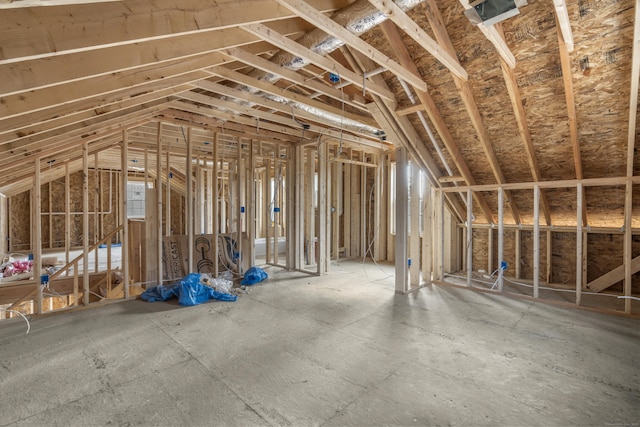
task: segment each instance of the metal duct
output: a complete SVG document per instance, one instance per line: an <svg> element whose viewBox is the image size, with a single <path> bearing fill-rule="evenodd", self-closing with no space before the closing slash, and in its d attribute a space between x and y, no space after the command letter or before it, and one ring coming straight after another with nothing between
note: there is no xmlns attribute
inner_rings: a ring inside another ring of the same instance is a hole
<svg viewBox="0 0 640 427"><path fill-rule="evenodd" d="M366 0L359 0L332 15L332 19L356 35L360 35L368 31L386 20L387 16L373 6ZM267 94L245 86L241 86L237 89L246 90L263 97L287 104L292 108L292 115L295 108L322 118L328 121L335 122L335 126L341 129L349 129L364 133L368 133L376 137L382 137L385 133L379 129L335 114L329 113L299 102L288 101L283 98ZM344 45L343 41L316 28L302 36L296 42L321 55L325 56ZM298 57L286 51L281 50L272 57L270 61L290 70L296 71L311 63L304 58ZM276 82L280 77L257 69L248 74L252 77L270 83ZM409 10L423 2L425 0L395 0L396 4L405 11Z"/></svg>

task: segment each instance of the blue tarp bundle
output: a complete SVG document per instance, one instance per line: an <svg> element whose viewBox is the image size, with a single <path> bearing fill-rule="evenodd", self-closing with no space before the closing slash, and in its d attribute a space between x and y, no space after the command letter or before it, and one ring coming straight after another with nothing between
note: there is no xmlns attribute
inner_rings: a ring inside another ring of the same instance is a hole
<svg viewBox="0 0 640 427"><path fill-rule="evenodd" d="M216 292L213 288L200 283L200 273L191 273L182 279L177 283L169 285L160 285L147 289L141 296L142 299L149 302L164 301L176 297L180 305L190 306L197 305L212 299L224 301L236 301L238 296L231 294Z"/></svg>
<svg viewBox="0 0 640 427"><path fill-rule="evenodd" d="M253 285L260 282L264 280L268 277L267 273L262 269L254 266L248 269L244 276L243 280L241 282L242 285Z"/></svg>

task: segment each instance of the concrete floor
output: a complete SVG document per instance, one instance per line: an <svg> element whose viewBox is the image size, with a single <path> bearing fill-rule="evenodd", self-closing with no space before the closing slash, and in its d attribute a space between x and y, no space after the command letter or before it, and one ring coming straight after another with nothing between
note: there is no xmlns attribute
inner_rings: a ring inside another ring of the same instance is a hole
<svg viewBox="0 0 640 427"><path fill-rule="evenodd" d="M26 324L20 318L0 322L0 425L170 425L285 425L640 425L640 321L496 296L443 286L428 287L411 296L394 296L392 268L341 261L330 275L320 278L269 268L270 278L234 303L216 302L185 308L173 303L133 301L32 319L32 332L25 336Z"/></svg>

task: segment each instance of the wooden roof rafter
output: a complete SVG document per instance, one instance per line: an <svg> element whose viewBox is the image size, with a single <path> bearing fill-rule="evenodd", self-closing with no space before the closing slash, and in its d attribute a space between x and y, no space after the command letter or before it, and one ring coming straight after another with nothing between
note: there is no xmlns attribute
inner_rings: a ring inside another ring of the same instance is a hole
<svg viewBox="0 0 640 427"><path fill-rule="evenodd" d="M635 13L633 39L633 47L631 71L631 80L630 84L631 88L630 94L629 109L627 153L627 160L626 177L633 177L634 165L634 161L638 105L638 95L640 80L640 0L635 0Z"/></svg>
<svg viewBox="0 0 640 427"><path fill-rule="evenodd" d="M230 122L221 123L220 121L204 116L199 116L194 113L169 109L154 118L154 121L170 122L175 125L202 127L204 129L211 130L217 132L224 131L235 136L249 135L253 138L262 139L269 142L277 143L290 143L299 142L299 138L280 133L262 129L245 126L241 124ZM154 143L150 139L149 144Z"/></svg>
<svg viewBox="0 0 640 427"><path fill-rule="evenodd" d="M232 122L245 123L250 120L252 126L281 126L281 132L293 133L299 140L302 136L302 127L290 118L255 109L252 110L252 116L240 116L231 112L234 108L237 109L238 104L233 103L215 98L206 99L213 104L207 107L188 103L175 101L171 105L179 109L209 116L223 118ZM309 129L305 131L305 139L314 138L321 134L329 137L336 138L354 142L368 147L372 149L385 151L390 148L388 144L354 135L331 128L320 126L313 123L309 123ZM200 98L194 93L184 93L185 96ZM270 123L257 123L256 118L264 119Z"/></svg>
<svg viewBox="0 0 640 427"><path fill-rule="evenodd" d="M573 85L573 75L569 48L565 41L565 37L562 32L559 22L557 22L557 30L560 62L562 71L563 81L567 111L569 132L573 155L576 179L584 179L583 172L582 159L579 140L575 99ZM588 221L586 195L583 187L582 192L583 201L582 208L582 223L585 228L589 225Z"/></svg>
<svg viewBox="0 0 640 427"><path fill-rule="evenodd" d="M511 68L515 68L516 62L515 57L509 48L504 39L496 30L495 26L485 26L483 23L476 26L494 46L497 52L504 62ZM472 8L468 0L459 0L465 10Z"/></svg>
<svg viewBox="0 0 640 427"><path fill-rule="evenodd" d="M337 125L334 121L310 114L301 110L297 110L293 112L291 107L285 104L270 100L261 98L260 96L251 94L245 91L241 91L220 84L212 83L206 85L208 91L212 91L225 96L244 100L254 104L260 103L261 106L271 108L281 114L278 114L255 108L250 105L245 105L199 93L189 92L178 95L178 97L219 109L231 111L248 116L252 118L259 118L286 125L292 128L303 129L303 125L310 125L317 123L325 127L332 128ZM346 128L343 133L357 133L359 132ZM363 137L370 136L370 134L364 132L359 136Z"/></svg>
<svg viewBox="0 0 640 427"><path fill-rule="evenodd" d="M476 182L457 144L448 129L446 124L429 92L416 90L416 94L421 104L428 116L449 153L456 167L465 180L468 185L475 185ZM381 24L381 28L392 48L397 55L401 63L408 67L414 67L415 71L419 72L408 49L403 41L397 28L392 22L387 21ZM474 197L481 209L486 220L490 223L494 223L493 216L489 207L481 193L474 193Z"/></svg>
<svg viewBox="0 0 640 427"><path fill-rule="evenodd" d="M31 139L39 135L46 135L47 132L53 132L57 129L105 115L106 117L119 111L140 105L152 103L158 100L163 100L167 102L171 96L194 89L191 84L183 84L178 86L168 86L167 88L154 91L139 96L127 98L122 100L97 109L91 109L65 115L39 123L35 123L30 126L21 128L14 128L9 132L0 132L0 145L15 142L19 143L26 133Z"/></svg>
<svg viewBox="0 0 640 427"><path fill-rule="evenodd" d="M565 0L554 0L554 4L556 15L557 22L559 31L562 36L562 39L565 45L568 52L570 53L574 51L574 45L573 34L571 28L566 2Z"/></svg>
<svg viewBox="0 0 640 427"><path fill-rule="evenodd" d="M520 136L523 142L530 171L534 182L540 182L542 178L538 164L525 110L516 77L512 68L500 57L499 60L502 72L518 127ZM540 190L540 197L541 205L547 226L552 224L549 203L546 195L546 191ZM495 24L494 26L500 38L504 41L504 37L501 24Z"/></svg>
<svg viewBox="0 0 640 427"><path fill-rule="evenodd" d="M384 129L389 132L388 137L397 145L404 146L419 167L428 172L425 176L437 187L441 186L438 180L442 173L429 152L424 145L420 144L421 138L407 117L396 116L395 111L398 101L389 101L377 96L373 96L374 101L367 105L372 114ZM350 49L347 45L340 48L344 59L355 71L362 72L366 69L374 68L374 62L357 51ZM464 208L455 197L445 196L445 200L453 215L459 219L463 217ZM378 74L371 77L373 81L384 87L388 86L382 75Z"/></svg>
<svg viewBox="0 0 640 427"><path fill-rule="evenodd" d="M217 75L241 85L249 86L261 91L287 100L291 102L301 103L335 115L337 115L375 127L377 124L371 117L352 113L306 96L300 95L292 91L283 90L276 86L234 71L224 67L217 67L211 70L211 73ZM206 80L196 83L196 86L206 89L209 81Z"/></svg>
<svg viewBox="0 0 640 427"><path fill-rule="evenodd" d="M44 152L50 152L52 156L56 151L63 149L67 144L71 145L78 144L86 140L90 140L96 136L114 130L121 130L127 127L132 123L141 123L149 120L156 114L166 108L162 100L153 105L139 106L126 110L122 110L109 119L105 119L101 117L85 122L72 125L46 138L37 137L32 140L27 138L19 143L13 143L0 146L0 154L4 160L0 171L14 165L28 163L36 156L42 156Z"/></svg>
<svg viewBox="0 0 640 427"><path fill-rule="evenodd" d="M279 4L289 9L294 13L328 34L333 36L339 39L375 62L400 77L408 83L422 90L426 90L426 84L420 76L408 70L404 67L361 39L361 38L354 34L325 15L321 12L302 0L274 0Z"/></svg>
<svg viewBox="0 0 640 427"><path fill-rule="evenodd" d="M494 177L499 184L504 184L506 180L496 157L489 134L484 124L479 110L476 103L470 84L454 75L452 75L455 84L459 92L475 131L485 153L489 165L493 173ZM426 0L427 8L425 8L425 12L438 43L453 56L457 58L455 51L445 27L437 5L434 0ZM516 223L521 223L519 209L509 191L505 193L509 208Z"/></svg>
<svg viewBox="0 0 640 427"><path fill-rule="evenodd" d="M232 29L242 24L273 22L297 19L295 14L271 0L217 0L215 13L211 13L211 2L207 0L184 0L178 3L171 0L130 0L125 1L114 1L109 4L88 4L81 6L62 6L42 8L25 7L3 11L4 24L0 30L0 40L15 39L16 31L20 30L20 41L3 44L0 61L18 58L36 59L56 56L74 51L78 52L109 47L119 47L144 42L150 42L217 30ZM348 6L348 0L308 0L314 7L326 13Z"/></svg>
<svg viewBox="0 0 640 427"><path fill-rule="evenodd" d="M385 90L374 83L364 84L364 77L348 69L334 60L330 57L320 55L305 47L293 40L288 38L267 26L260 24L253 24L240 27L244 30L282 49L306 59L318 66L326 71L339 75L340 79L348 81L362 89L366 87L368 91L375 94L390 100L396 99L394 95L390 90Z"/></svg>
<svg viewBox="0 0 640 427"><path fill-rule="evenodd" d="M314 79L306 78L300 74L273 63L259 56L240 48L234 48L222 51L226 55L253 67L280 77L287 80L293 84L310 89L315 92L316 96L322 95L362 110L367 111L365 107L366 101L361 95L353 96L349 96L343 91L333 87Z"/></svg>
<svg viewBox="0 0 640 427"><path fill-rule="evenodd" d="M452 73L462 80L468 80L468 75L466 71L457 60L450 53L443 49L418 25L398 6L393 1L385 0L368 0L371 4L384 13L401 29L428 52ZM419 88L424 91L427 88Z"/></svg>

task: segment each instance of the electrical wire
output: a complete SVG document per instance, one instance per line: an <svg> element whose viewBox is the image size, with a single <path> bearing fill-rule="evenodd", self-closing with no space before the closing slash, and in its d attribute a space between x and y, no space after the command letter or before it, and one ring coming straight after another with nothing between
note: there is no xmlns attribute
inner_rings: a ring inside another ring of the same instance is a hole
<svg viewBox="0 0 640 427"><path fill-rule="evenodd" d="M635 297L618 296L618 295L602 293L581 291L581 295L591 295L612 297L619 298L625 298L640 299ZM552 291L561 292L576 293L575 289L562 289L540 286L539 285L538 289ZM504 276L504 280L512 284L521 286L529 288L533 288L533 285L528 284L511 280ZM468 277L454 274L450 274L446 273L445 276L466 280ZM478 278L473 278L472 281L487 284L492 284L493 282L482 280Z"/></svg>
<svg viewBox="0 0 640 427"><path fill-rule="evenodd" d="M24 319L27 324L27 330L25 334L27 334L30 332L31 326L29 321L27 317L22 313L18 311L14 310L5 310L5 312L11 313L19 315Z"/></svg>

